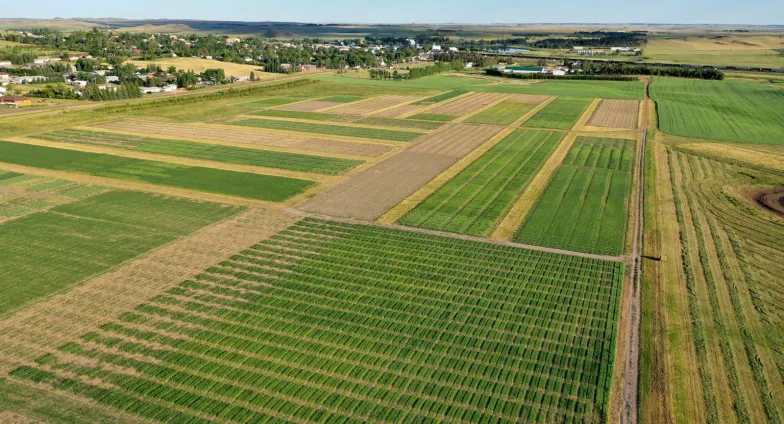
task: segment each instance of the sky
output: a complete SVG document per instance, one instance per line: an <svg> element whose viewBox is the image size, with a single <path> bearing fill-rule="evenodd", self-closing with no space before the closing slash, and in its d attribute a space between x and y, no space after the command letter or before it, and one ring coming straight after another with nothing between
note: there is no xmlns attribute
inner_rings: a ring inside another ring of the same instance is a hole
<svg viewBox="0 0 784 424"><path fill-rule="evenodd" d="M84 18L175 19L311 22L316 23L550 23L652 23L784 25L784 7L781 0L660 0L643 2L624 0L541 0L537 1L495 0L470 1L466 0L435 1L407 0L276 0L234 0L224 3L211 0L169 0L165 1L85 0L70 2L59 0L38 0L32 4L21 1L7 1L0 9L0 18Z"/></svg>

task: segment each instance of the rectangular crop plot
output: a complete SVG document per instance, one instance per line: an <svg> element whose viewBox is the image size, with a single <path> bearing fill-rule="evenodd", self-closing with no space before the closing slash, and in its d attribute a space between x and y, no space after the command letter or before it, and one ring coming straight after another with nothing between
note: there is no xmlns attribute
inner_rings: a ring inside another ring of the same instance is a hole
<svg viewBox="0 0 784 424"><path fill-rule="evenodd" d="M272 109L263 110L249 113L250 115L286 118L311 120L324 121L331 121L340 119L340 115L336 115L327 113L313 112Z"/></svg>
<svg viewBox="0 0 784 424"><path fill-rule="evenodd" d="M618 128L636 129L638 125L639 111L640 102L636 100L608 99L603 99L586 125L592 126Z"/></svg>
<svg viewBox="0 0 784 424"><path fill-rule="evenodd" d="M532 211L514 238L516 242L605 255L618 255L623 254L628 216L628 200L631 192L634 149L634 140L579 137Z"/></svg>
<svg viewBox="0 0 784 424"><path fill-rule="evenodd" d="M110 122L100 124L96 127L116 130L165 136L184 137L208 141L220 141L297 150L301 151L330 153L364 157L377 157L389 151L394 147L381 144L364 143L304 136L284 135L257 130L243 129L234 126L212 127L183 124L131 120Z"/></svg>
<svg viewBox="0 0 784 424"><path fill-rule="evenodd" d="M343 423L498 422L607 422L624 265L618 262L601 261L397 230L306 219L126 313L60 347L58 351L12 371L8 379L35 382L158 422L338 422Z"/></svg>
<svg viewBox="0 0 784 424"><path fill-rule="evenodd" d="M593 99L585 98L578 98L560 97L550 103L523 124L525 127L546 128L569 129L573 127Z"/></svg>
<svg viewBox="0 0 784 424"><path fill-rule="evenodd" d="M470 95L433 108L427 111L428 114L435 114L456 115L461 116L467 114L494 102L508 95L507 94L501 93L474 93Z"/></svg>
<svg viewBox="0 0 784 424"><path fill-rule="evenodd" d="M124 149L134 151L168 155L236 164L256 166L335 175L362 163L362 161L338 158L332 158L306 155L294 153L270 151L179 140L170 140L122 134L73 129L68 129L56 132L35 135L34 138L58 142L93 145Z"/></svg>
<svg viewBox="0 0 784 424"><path fill-rule="evenodd" d="M68 203L107 191L105 187L81 183L50 177L30 175L4 171L0 170L0 222L61 204Z"/></svg>
<svg viewBox="0 0 784 424"><path fill-rule="evenodd" d="M353 103L338 107L330 110L330 113L349 114L356 114L358 115L367 114L399 104L415 100L421 96L401 95L388 95L374 98L358 103Z"/></svg>
<svg viewBox="0 0 784 424"><path fill-rule="evenodd" d="M406 128L422 130L432 130L441 127L443 124L435 122L418 121L407 119L399 119L383 118L372 116L373 117L364 118L354 123L359 124L381 126Z"/></svg>
<svg viewBox="0 0 784 424"><path fill-rule="evenodd" d="M60 205L44 212L38 212L0 224L0 242L2 253L0 259L0 315L44 296L66 288L88 277L107 270L112 267L200 228L238 213L242 208L136 192L112 191L64 205Z"/></svg>
<svg viewBox="0 0 784 424"><path fill-rule="evenodd" d="M510 125L528 112L536 106L535 104L524 103L502 102L471 117L464 122L471 123L492 124L499 125Z"/></svg>
<svg viewBox="0 0 784 424"><path fill-rule="evenodd" d="M660 78L656 77L650 87L651 98L656 101L659 120L659 128L666 133L681 136L749 143L776 144L784 144L784 90L771 85L748 82L724 81L707 81L676 78Z"/></svg>
<svg viewBox="0 0 784 424"><path fill-rule="evenodd" d="M416 105L428 105L438 103L458 96L462 95L466 93L466 91L454 90L421 100L414 103Z"/></svg>
<svg viewBox="0 0 784 424"><path fill-rule="evenodd" d="M481 236L487 236L545 162L563 137L563 133L519 129L504 139L401 219L400 223L404 225Z"/></svg>
<svg viewBox="0 0 784 424"><path fill-rule="evenodd" d="M244 105L251 106L265 107L280 106L295 102L304 100L303 98L293 97L273 97L271 98L266 98L242 104Z"/></svg>
<svg viewBox="0 0 784 424"><path fill-rule="evenodd" d="M423 120L441 122L446 122L451 121L459 117L458 115L437 114L431 113L419 113L421 114L416 114L412 116L408 117L408 119L417 120Z"/></svg>
<svg viewBox="0 0 784 424"><path fill-rule="evenodd" d="M311 112L331 107L340 105L342 103L336 102L330 102L322 100L315 100L311 101L297 103L285 105L276 109L279 110L296 111Z"/></svg>
<svg viewBox="0 0 784 424"><path fill-rule="evenodd" d="M270 201L282 201L302 192L314 184L310 181L283 177L239 172L123 157L97 153L93 153L0 141L0 161L15 164L40 168L79 173L97 176L221 194Z"/></svg>
<svg viewBox="0 0 784 424"><path fill-rule="evenodd" d="M234 125L256 127L269 129L333 135L337 136L354 137L383 140L398 141L410 141L423 134L419 132L356 127L343 125L336 125L288 121L264 119L259 118L234 121L230 123Z"/></svg>

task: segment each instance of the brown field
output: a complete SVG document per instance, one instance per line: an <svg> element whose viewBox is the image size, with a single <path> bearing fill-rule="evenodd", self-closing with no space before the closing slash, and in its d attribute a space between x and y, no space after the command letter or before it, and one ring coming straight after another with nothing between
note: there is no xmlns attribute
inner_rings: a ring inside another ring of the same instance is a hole
<svg viewBox="0 0 784 424"><path fill-rule="evenodd" d="M372 167L302 205L301 209L309 212L367 220L374 220L409 196L429 181L457 162L461 158L501 131L503 127L484 125L450 125L420 137L414 146Z"/></svg>
<svg viewBox="0 0 784 424"><path fill-rule="evenodd" d="M471 112L488 105L508 95L504 93L473 93L473 94L460 98L456 100L436 107L428 110L426 113L431 114L459 115L464 115Z"/></svg>
<svg viewBox="0 0 784 424"><path fill-rule="evenodd" d="M617 128L636 129L638 125L639 107L639 100L633 100L609 99L603 99L588 122L589 126Z"/></svg>
<svg viewBox="0 0 784 424"><path fill-rule="evenodd" d="M330 109L330 113L347 114L355 114L360 115L369 114L375 111L388 108L397 104L409 102L417 99L421 96L401 95L388 95L374 98L365 101L349 103L342 106Z"/></svg>
<svg viewBox="0 0 784 424"><path fill-rule="evenodd" d="M374 117L379 117L394 118L409 113L411 113L419 109L423 108L423 105L410 104L406 104L378 112L373 114Z"/></svg>
<svg viewBox="0 0 784 424"><path fill-rule="evenodd" d="M340 105L343 103L334 102L330 102L314 100L315 101L309 101L298 103L291 104L282 106L276 109L294 111L314 111L336 106Z"/></svg>
<svg viewBox="0 0 784 424"><path fill-rule="evenodd" d="M201 140L214 140L296 150L306 152L321 152L362 157L377 157L391 150L392 146L380 144L355 142L318 138L277 134L255 129L251 130L182 124L145 121L117 121L94 125L99 128L148 134L183 137Z"/></svg>
<svg viewBox="0 0 784 424"><path fill-rule="evenodd" d="M544 95L522 94L514 94L504 99L505 102L516 103L539 104L549 99L552 96Z"/></svg>

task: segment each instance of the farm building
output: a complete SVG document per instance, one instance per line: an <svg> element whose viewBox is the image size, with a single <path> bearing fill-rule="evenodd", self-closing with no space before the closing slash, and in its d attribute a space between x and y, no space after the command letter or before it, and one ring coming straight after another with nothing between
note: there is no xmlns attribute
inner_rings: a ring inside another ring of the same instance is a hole
<svg viewBox="0 0 784 424"><path fill-rule="evenodd" d="M163 90L159 87L141 87L139 91L143 94L145 94L159 93Z"/></svg>
<svg viewBox="0 0 784 424"><path fill-rule="evenodd" d="M503 72L508 73L519 74L542 73L546 70L542 67L535 67L513 66L507 66L503 68Z"/></svg>
<svg viewBox="0 0 784 424"><path fill-rule="evenodd" d="M0 72L0 84L4 83L8 83L10 80L10 76L9 74L4 72Z"/></svg>
<svg viewBox="0 0 784 424"><path fill-rule="evenodd" d="M16 107L23 106L27 106L31 104L31 102L29 98L17 96L0 96L0 105L8 105Z"/></svg>

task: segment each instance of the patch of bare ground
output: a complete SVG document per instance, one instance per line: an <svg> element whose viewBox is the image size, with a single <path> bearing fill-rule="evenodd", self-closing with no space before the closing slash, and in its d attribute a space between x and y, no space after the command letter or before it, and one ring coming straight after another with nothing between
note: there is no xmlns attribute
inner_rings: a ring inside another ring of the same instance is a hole
<svg viewBox="0 0 784 424"><path fill-rule="evenodd" d="M428 110L427 113L432 114L459 115L464 115L497 101L509 95L505 93L473 93L467 96L458 98L457 100L446 103Z"/></svg>
<svg viewBox="0 0 784 424"><path fill-rule="evenodd" d="M765 189L755 190L748 193L747 198L753 205L763 210L767 211L784 218L784 187L773 187Z"/></svg>
<svg viewBox="0 0 784 424"><path fill-rule="evenodd" d="M341 105L341 103L336 102L332 102L313 100L315 101L308 101L299 103L295 103L278 107L277 109L293 111L314 111L332 107Z"/></svg>
<svg viewBox="0 0 784 424"><path fill-rule="evenodd" d="M588 122L589 126L612 128L636 129L638 127L639 111L639 106L640 102L637 100L615 99L603 99Z"/></svg>
<svg viewBox="0 0 784 424"><path fill-rule="evenodd" d="M0 375L4 375L20 365L27 364L46 353L53 353L60 346L134 308L186 279L193 278L206 268L214 265L231 255L277 233L299 220L298 216L251 207L243 213L157 249L108 273L89 279L69 291L45 299L19 312L0 322Z"/></svg>
<svg viewBox="0 0 784 424"><path fill-rule="evenodd" d="M0 424L43 424L43 422L38 420L34 419L21 415L7 411L3 412L0 412Z"/></svg>
<svg viewBox="0 0 784 424"><path fill-rule="evenodd" d="M407 197L469 153L501 131L503 127L487 125L469 125L451 124L420 137L412 147L372 167L305 203L300 208L305 211L332 216L345 217L367 220L374 220Z"/></svg>
<svg viewBox="0 0 784 424"><path fill-rule="evenodd" d="M420 96L402 95L389 95L368 99L370 100L346 104L342 106L330 109L330 113L347 114L367 114L399 104L409 102L420 98Z"/></svg>
<svg viewBox="0 0 784 424"><path fill-rule="evenodd" d="M186 137L201 140L210 140L227 141L262 146L293 149L305 152L322 152L363 157L377 157L389 151L394 148L388 145L345 141L340 140L279 134L253 129L236 129L229 127L219 128L221 127L131 120L129 121L117 121L94 125L98 128L126 131L137 133Z"/></svg>

